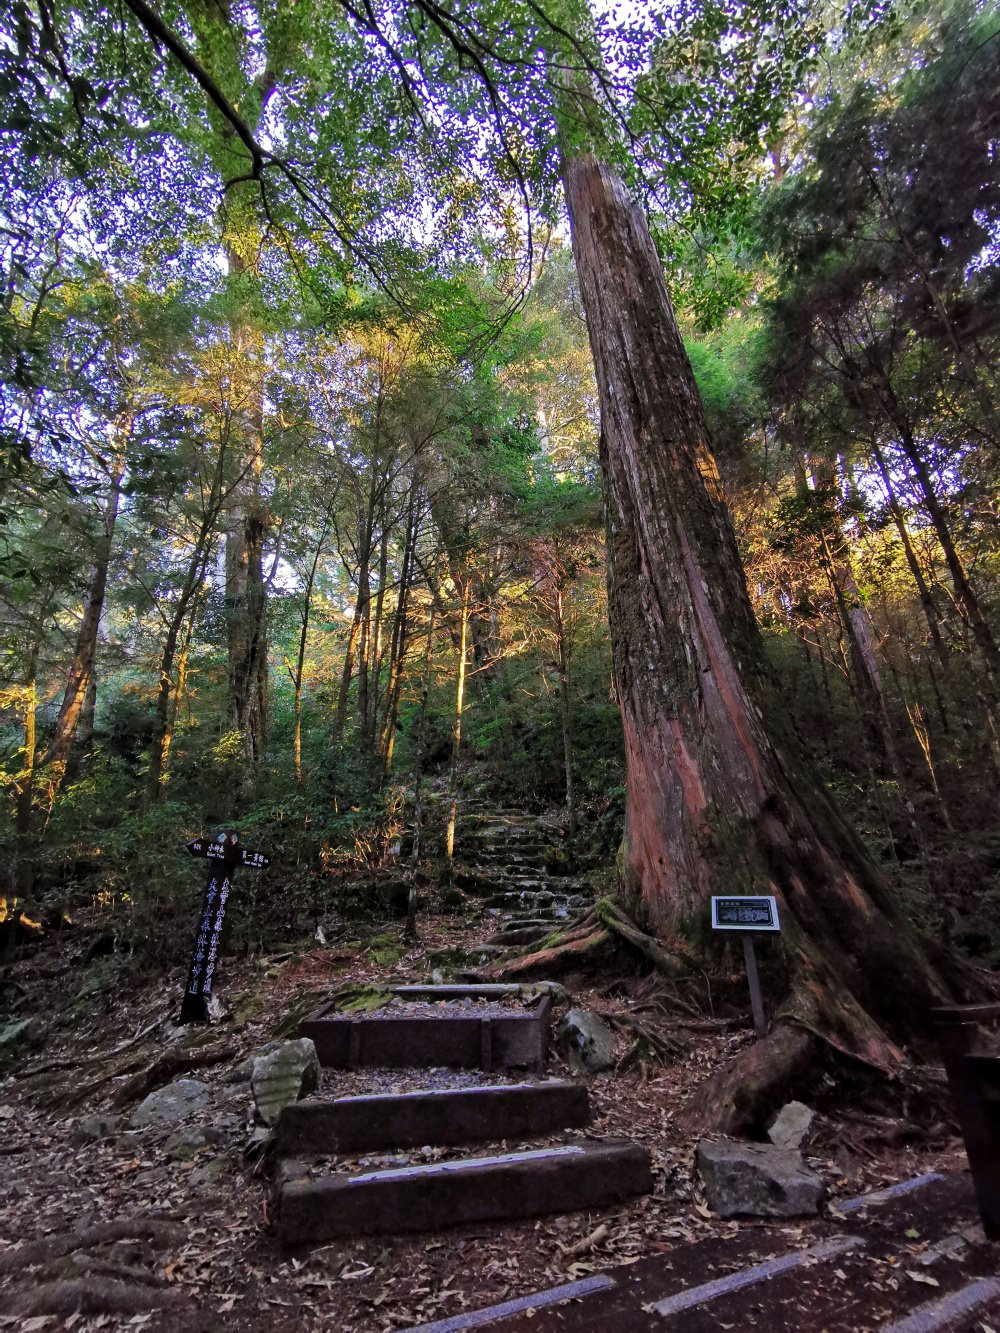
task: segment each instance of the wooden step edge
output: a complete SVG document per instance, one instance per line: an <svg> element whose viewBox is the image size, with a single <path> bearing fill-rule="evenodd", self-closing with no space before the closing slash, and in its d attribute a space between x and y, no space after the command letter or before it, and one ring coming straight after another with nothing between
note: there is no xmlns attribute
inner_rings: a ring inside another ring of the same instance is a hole
<svg viewBox="0 0 1000 1333"><path fill-rule="evenodd" d="M310 1098L284 1107L275 1130L278 1157L302 1157L425 1145L448 1145L487 1140L516 1139L587 1124L590 1117L589 1095L585 1085L550 1078L541 1082L454 1089L424 1089L405 1093L371 1094L332 1100Z"/></svg>
<svg viewBox="0 0 1000 1333"><path fill-rule="evenodd" d="M358 1175L333 1174L319 1179L301 1178L288 1181L278 1191L278 1233L284 1246L311 1244L349 1236L438 1230L443 1227L517 1219L610 1205L652 1191L651 1155L644 1148L628 1141L608 1141L371 1172Z"/></svg>

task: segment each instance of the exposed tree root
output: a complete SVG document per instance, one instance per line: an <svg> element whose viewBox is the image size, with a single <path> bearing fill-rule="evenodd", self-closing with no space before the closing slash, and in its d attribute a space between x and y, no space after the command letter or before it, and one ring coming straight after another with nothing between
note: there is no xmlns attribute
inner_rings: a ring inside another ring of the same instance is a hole
<svg viewBox="0 0 1000 1333"><path fill-rule="evenodd" d="M160 1247L182 1239L187 1234L181 1223L172 1218L135 1216L116 1219L76 1231L59 1233L0 1252L0 1274L18 1273L27 1268L50 1263L72 1252L92 1249L124 1239L144 1240Z"/></svg>
<svg viewBox="0 0 1000 1333"><path fill-rule="evenodd" d="M613 951L613 938L608 931L585 918L582 922L557 936L555 943L542 942L542 947L520 958L515 959L503 965L498 974L505 980L523 980L541 978L551 979L582 968L605 963Z"/></svg>
<svg viewBox="0 0 1000 1333"><path fill-rule="evenodd" d="M22 1070L17 1077L23 1080L29 1080L47 1073L104 1063L115 1059L126 1051L134 1047L147 1037L150 1033L167 1021L161 1017L144 1027L133 1037L107 1052L101 1052L77 1058L52 1060L40 1065Z"/></svg>
<svg viewBox="0 0 1000 1333"><path fill-rule="evenodd" d="M744 1050L736 1058L701 1085L684 1110L683 1120L692 1131L730 1134L743 1131L762 1131L780 1107L802 1085L818 1048L814 1039L800 1029L779 1024L767 1037Z"/></svg>
<svg viewBox="0 0 1000 1333"><path fill-rule="evenodd" d="M103 1277L82 1277L42 1284L14 1294L5 1300L0 1309L6 1315L24 1318L51 1315L66 1317L76 1314L91 1315L107 1314L120 1315L137 1315L153 1309L176 1307L182 1299L175 1290L159 1288L146 1283L125 1282Z"/></svg>
<svg viewBox="0 0 1000 1333"><path fill-rule="evenodd" d="M605 962L619 945L624 942L669 976L676 977L686 969L682 963L664 950L658 942L643 932L621 909L605 899L565 929L555 932L540 943L540 947L532 952L503 965L499 972L503 978L512 980L545 976L554 977L596 962Z"/></svg>
<svg viewBox="0 0 1000 1333"><path fill-rule="evenodd" d="M652 962L656 968L667 976L678 977L688 970L682 961L670 954L651 936L642 931L622 910L607 898L596 904L595 913L604 926L618 935Z"/></svg>
<svg viewBox="0 0 1000 1333"><path fill-rule="evenodd" d="M122 1107L142 1098L170 1081L178 1075L196 1068L207 1068L234 1058L239 1052L234 1042L224 1042L214 1046L191 1049L173 1049L163 1052L145 1069L134 1075L114 1094L115 1107Z"/></svg>
<svg viewBox="0 0 1000 1333"><path fill-rule="evenodd" d="M614 1026L626 1029L635 1034L633 1043L618 1063L616 1072L621 1073L637 1067L645 1074L652 1068L672 1062L683 1051L684 1043L675 1040L641 1022L638 1018L628 1014L605 1015Z"/></svg>

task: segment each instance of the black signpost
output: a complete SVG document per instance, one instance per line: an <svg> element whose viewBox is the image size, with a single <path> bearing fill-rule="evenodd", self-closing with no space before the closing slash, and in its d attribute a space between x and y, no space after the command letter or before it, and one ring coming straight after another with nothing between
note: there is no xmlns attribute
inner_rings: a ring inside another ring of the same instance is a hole
<svg viewBox="0 0 1000 1333"><path fill-rule="evenodd" d="M742 935L744 955L748 978L756 1038L761 1039L767 1035L767 1024L757 966L753 936L754 932L780 932L780 927L776 899L772 896L712 896L712 929L735 931Z"/></svg>
<svg viewBox="0 0 1000 1333"><path fill-rule="evenodd" d="M269 863L269 858L261 853L248 851L238 846L238 836L231 832L219 834L213 843L199 837L186 845L191 854L208 859L208 874L190 969L179 1020L181 1024L208 1021L208 1007L226 906L236 868L241 865L264 869Z"/></svg>

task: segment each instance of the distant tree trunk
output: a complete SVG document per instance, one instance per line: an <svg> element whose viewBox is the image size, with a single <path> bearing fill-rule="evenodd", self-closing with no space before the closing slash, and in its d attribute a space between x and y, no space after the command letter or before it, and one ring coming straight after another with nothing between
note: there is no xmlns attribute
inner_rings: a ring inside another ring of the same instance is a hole
<svg viewBox="0 0 1000 1333"><path fill-rule="evenodd" d="M23 898L30 894L34 884L34 804L37 767L37 676L44 624L51 598L51 589L46 595L38 617L36 632L31 642L25 669L27 680L24 697L23 746L24 762L14 784L15 806L15 862L14 885L17 896Z"/></svg>
<svg viewBox="0 0 1000 1333"><path fill-rule="evenodd" d="M451 761L449 775L449 815L446 828L446 856L449 863L453 860L458 806L458 778L468 650L470 579L466 578L462 584L456 694L453 728Z"/></svg>
<svg viewBox="0 0 1000 1333"><path fill-rule="evenodd" d="M358 593L346 650L330 743L334 749L339 747L346 724L350 691L359 639L367 620L370 594L370 564L374 532L374 521L377 498L377 481L373 475L370 486L357 549L357 569ZM362 636L359 656L363 665L367 650L367 641ZM359 695L362 682L359 674ZM367 691L367 677L365 676L365 691Z"/></svg>
<svg viewBox="0 0 1000 1333"><path fill-rule="evenodd" d="M924 499L924 506L939 542L953 585L957 604L971 631L991 680L991 692L994 698L1000 681L1000 649L984 614L952 535L948 519L929 468L918 447L908 420L898 409L894 418L899 431L899 443L911 466Z"/></svg>
<svg viewBox="0 0 1000 1333"><path fill-rule="evenodd" d="M261 757L266 738L267 716L267 590L263 566L264 542L270 521L261 490L264 465L264 374L262 333L242 309L231 322L230 335L234 358L233 375L240 396L231 406L238 444L237 464L241 471L229 498L225 540L225 562L228 660L227 693L227 724L241 734L243 753L249 767L248 781ZM256 280L243 256L231 242L225 245L230 272L246 283Z"/></svg>
<svg viewBox="0 0 1000 1333"><path fill-rule="evenodd" d="M382 530L379 547L378 587L375 599L374 618L371 631L371 663L367 678L370 682L365 711L361 719L361 728L369 755L375 751L382 674L385 653L384 644L384 618L386 585L388 574L389 537L387 516L383 505Z"/></svg>
<svg viewBox="0 0 1000 1333"><path fill-rule="evenodd" d="M85 703L93 672L105 599L112 548L120 501L120 490L124 467L123 459L115 461L109 480L109 490L102 518L102 528L95 552L95 559L69 673L54 731L43 761L43 765L50 765L53 792L57 791L64 777L70 752Z"/></svg>
<svg viewBox="0 0 1000 1333"><path fill-rule="evenodd" d="M944 666L948 668L947 651L943 641L937 609L912 542L904 514L898 500L890 472L883 452L877 441L873 439L871 443L873 457L884 487L888 508L900 539L906 563L914 582L934 650Z"/></svg>
<svg viewBox="0 0 1000 1333"><path fill-rule="evenodd" d="M407 938L415 939L417 932L416 926L418 890L417 883L421 851L423 816L422 800L423 776L426 759L426 717L429 689L436 608L432 603L425 650L417 724L417 746L414 776L413 838L410 861L409 884L405 933Z"/></svg>
<svg viewBox="0 0 1000 1333"><path fill-rule="evenodd" d="M146 782L146 799L151 806L160 800L165 782L175 714L174 701L174 666L183 626L198 592L212 550L212 536L220 505L222 461L220 457L209 508L204 516L188 561L187 569L167 624L165 637L161 650L152 739L150 745L150 759Z"/></svg>
<svg viewBox="0 0 1000 1333"><path fill-rule="evenodd" d="M257 500L248 495L231 508L226 534L226 598L228 614L228 719L230 727L240 732L246 761L253 766L260 760L266 733L267 683L266 594L263 572L263 547L266 525Z"/></svg>
<svg viewBox="0 0 1000 1333"><path fill-rule="evenodd" d="M285 658L285 664L293 683L294 697L293 762L296 785L302 785L301 742L302 687L311 611L311 602L317 571L328 529L328 520L325 519L303 589L303 605L296 661L293 669Z"/></svg>
<svg viewBox="0 0 1000 1333"><path fill-rule="evenodd" d="M409 628L408 613L419 513L418 487L413 487L409 497L404 545L396 607L390 644L384 715L379 742L379 747L383 761L383 777L387 776L391 768L400 694Z"/></svg>
<svg viewBox="0 0 1000 1333"><path fill-rule="evenodd" d="M701 407L645 218L614 173L588 154L568 159L563 172L576 261L597 376L602 415L601 454L607 512L609 601L615 680L622 713L627 765L625 867L631 893L646 924L684 950L703 928L712 892L774 893L780 901L785 927L772 990L781 1026L731 1076L742 1110L725 1107L724 1122L759 1114L777 1077L811 1054L804 1030L887 1071L900 1065L899 1041L923 1029L928 1005L949 995L881 875L823 790L788 719L754 618Z"/></svg>
<svg viewBox="0 0 1000 1333"><path fill-rule="evenodd" d="M563 592L561 580L557 576L554 592L555 623L558 648L560 691L560 708L565 780L565 803L568 826L570 834L574 833L576 816L574 790L572 719L571 707L569 654L565 621Z"/></svg>
<svg viewBox="0 0 1000 1333"><path fill-rule="evenodd" d="M341 741L346 723L350 688L353 675L356 645L361 622L361 605L359 600L356 604L346 646L337 703L331 735L331 745L335 750Z"/></svg>

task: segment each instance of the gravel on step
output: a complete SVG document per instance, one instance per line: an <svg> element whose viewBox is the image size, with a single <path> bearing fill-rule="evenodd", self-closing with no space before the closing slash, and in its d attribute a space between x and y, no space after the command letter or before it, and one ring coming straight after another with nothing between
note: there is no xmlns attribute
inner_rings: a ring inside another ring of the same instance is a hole
<svg viewBox="0 0 1000 1333"><path fill-rule="evenodd" d="M490 1072L476 1069L443 1067L413 1068L389 1068L375 1067L350 1070L323 1069L321 1076L320 1094L326 1098L395 1093L434 1089L453 1090L485 1086L519 1085L544 1081L548 1075L533 1076L522 1071Z"/></svg>
<svg viewBox="0 0 1000 1333"><path fill-rule="evenodd" d="M441 1001L429 1001L413 1000L397 996L389 1004L356 1016L365 1021L468 1017L483 1019L490 1018L509 1017L513 1014L527 1014L531 1007L518 997L480 998L466 997Z"/></svg>

